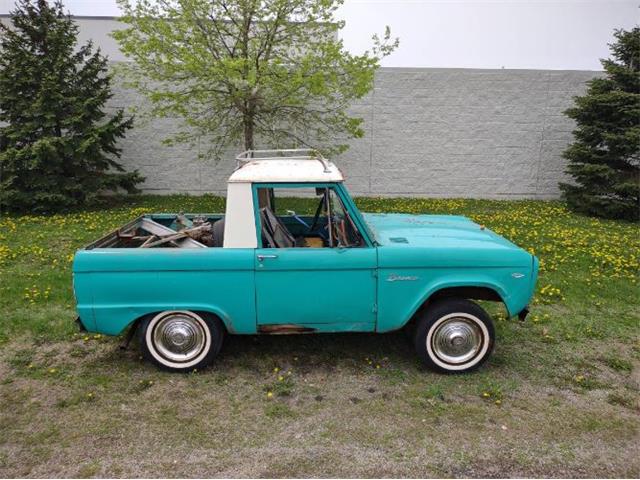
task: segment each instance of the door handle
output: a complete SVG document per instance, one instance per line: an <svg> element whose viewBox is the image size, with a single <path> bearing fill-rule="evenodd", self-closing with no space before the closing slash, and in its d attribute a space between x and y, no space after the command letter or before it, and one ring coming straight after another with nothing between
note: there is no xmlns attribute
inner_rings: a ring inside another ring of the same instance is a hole
<svg viewBox="0 0 640 480"><path fill-rule="evenodd" d="M274 259L278 258L278 255L272 254L258 254L257 257L258 261L261 262L265 259Z"/></svg>

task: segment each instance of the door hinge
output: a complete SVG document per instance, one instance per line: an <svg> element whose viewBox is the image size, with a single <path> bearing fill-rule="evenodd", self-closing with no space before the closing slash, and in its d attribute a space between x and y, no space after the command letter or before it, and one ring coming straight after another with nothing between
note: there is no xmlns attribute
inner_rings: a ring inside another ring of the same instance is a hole
<svg viewBox="0 0 640 480"><path fill-rule="evenodd" d="M379 277L378 276L378 271L374 269L373 271L372 269L372 276L375 278Z"/></svg>
<svg viewBox="0 0 640 480"><path fill-rule="evenodd" d="M372 307L372 313L377 313L378 311L378 307L377 303L374 303Z"/></svg>

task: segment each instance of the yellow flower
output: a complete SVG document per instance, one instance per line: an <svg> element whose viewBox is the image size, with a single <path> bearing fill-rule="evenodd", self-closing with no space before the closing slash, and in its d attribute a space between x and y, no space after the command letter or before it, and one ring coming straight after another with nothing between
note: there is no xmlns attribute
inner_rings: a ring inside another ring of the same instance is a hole
<svg viewBox="0 0 640 480"><path fill-rule="evenodd" d="M268 393L267 391L267 398L272 398L273 396L273 392L269 391Z"/></svg>

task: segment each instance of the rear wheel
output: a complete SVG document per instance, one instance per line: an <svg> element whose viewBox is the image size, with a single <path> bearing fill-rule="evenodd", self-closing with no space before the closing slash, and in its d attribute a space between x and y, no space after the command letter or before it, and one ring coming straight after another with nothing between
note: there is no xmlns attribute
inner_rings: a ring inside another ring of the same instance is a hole
<svg viewBox="0 0 640 480"><path fill-rule="evenodd" d="M451 373L461 373L476 369L485 362L492 352L495 339L494 329L490 316L479 306L475 303L464 299L447 299L439 301L426 309L418 321L415 337L415 347L418 355L427 366L437 371Z"/></svg>
<svg viewBox="0 0 640 480"><path fill-rule="evenodd" d="M165 370L185 372L203 368L211 364L213 360L220 350L224 334L224 329L221 323L217 318L190 311L165 311L145 318L139 328L141 347L146 358Z"/></svg>

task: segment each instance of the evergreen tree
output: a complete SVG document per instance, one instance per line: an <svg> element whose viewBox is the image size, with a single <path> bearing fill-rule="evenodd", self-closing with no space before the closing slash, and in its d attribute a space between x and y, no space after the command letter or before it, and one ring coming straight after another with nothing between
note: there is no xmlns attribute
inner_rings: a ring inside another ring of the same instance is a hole
<svg viewBox="0 0 640 480"><path fill-rule="evenodd" d="M136 171L127 173L116 160L121 155L116 143L132 125L132 118L125 118L122 109L109 118L104 111L105 102L112 96L106 58L98 50L94 52L90 42L76 49L78 28L64 10L60 0L50 5L46 0L19 0L10 15L11 25L0 25L0 206L15 210L47 211L87 203L106 191L125 190L130 193L136 192L136 184L144 180Z"/></svg>
<svg viewBox="0 0 640 480"><path fill-rule="evenodd" d="M564 112L578 124L574 133L575 140L562 155L570 161L566 172L574 178L574 184L560 184L565 199L570 207L576 211L602 217L640 220L640 28L636 27L630 31L616 30L615 34L616 42L610 45L613 59L601 60L606 76L589 81L586 96L575 97L575 106Z"/></svg>

